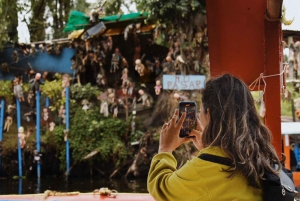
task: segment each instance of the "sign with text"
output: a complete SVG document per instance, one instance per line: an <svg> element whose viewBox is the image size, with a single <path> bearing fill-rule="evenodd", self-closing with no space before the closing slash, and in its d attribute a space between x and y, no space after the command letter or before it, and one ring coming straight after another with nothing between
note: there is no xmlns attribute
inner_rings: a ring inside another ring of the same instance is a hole
<svg viewBox="0 0 300 201"><path fill-rule="evenodd" d="M205 81L206 77L203 75L163 75L163 89L166 90L199 90L203 88L204 88Z"/></svg>

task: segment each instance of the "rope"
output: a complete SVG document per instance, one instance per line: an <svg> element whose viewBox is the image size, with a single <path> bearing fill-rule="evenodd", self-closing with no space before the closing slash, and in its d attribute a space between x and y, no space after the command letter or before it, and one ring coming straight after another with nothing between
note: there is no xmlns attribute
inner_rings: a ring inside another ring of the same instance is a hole
<svg viewBox="0 0 300 201"><path fill-rule="evenodd" d="M262 100L264 94L266 90L267 82L266 84L265 78L267 78L279 76L283 75L286 69L286 67L289 65L286 63L284 63L284 68L281 73L277 74L269 75L264 75L262 72L259 77L250 84L249 87L250 90L254 90L257 85L258 85L258 90L260 91L261 82L263 82L264 86L263 90L258 99L258 100L255 101L260 102L258 101Z"/></svg>
<svg viewBox="0 0 300 201"><path fill-rule="evenodd" d="M44 193L44 200L45 200L50 196L70 196L79 195L80 193L79 191L73 192L55 192L57 191L46 190Z"/></svg>

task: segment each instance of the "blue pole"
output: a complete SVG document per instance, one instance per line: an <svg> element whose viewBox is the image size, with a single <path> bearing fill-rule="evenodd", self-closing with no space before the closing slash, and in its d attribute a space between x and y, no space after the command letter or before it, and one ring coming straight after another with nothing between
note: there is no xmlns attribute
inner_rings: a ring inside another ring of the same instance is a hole
<svg viewBox="0 0 300 201"><path fill-rule="evenodd" d="M4 126L3 128L4 120L4 116L5 106L5 102L2 98L1 103L1 108L0 113L1 111L0 118L0 141L2 141L3 137L3 130Z"/></svg>
<svg viewBox="0 0 300 201"><path fill-rule="evenodd" d="M36 91L36 148L38 152L39 155L41 149L40 148L40 91ZM37 177L40 177L41 173L40 167L41 169L40 162L38 159L37 164Z"/></svg>
<svg viewBox="0 0 300 201"><path fill-rule="evenodd" d="M4 118L5 106L5 102L2 98L1 102L0 119L0 140L2 143L3 135L3 131L4 125L3 127L4 122ZM0 173L2 176L2 149L0 149Z"/></svg>
<svg viewBox="0 0 300 201"><path fill-rule="evenodd" d="M66 129L68 133L69 131L69 88L67 85L66 90L66 109L65 107L66 111ZM69 176L70 165L70 161L69 144L69 140L67 136L66 145L66 164L67 168L66 166L67 172L66 170L66 175Z"/></svg>
<svg viewBox="0 0 300 201"><path fill-rule="evenodd" d="M19 189L19 194L22 194L22 180L23 179L19 178L19 187L18 191Z"/></svg>
<svg viewBox="0 0 300 201"><path fill-rule="evenodd" d="M22 151L20 145L19 138L17 138L18 140L18 160L19 174L20 179L22 176ZM18 98L16 98L17 114L17 125L18 129L17 127L18 130L21 126L21 110L20 103Z"/></svg>
<svg viewBox="0 0 300 201"><path fill-rule="evenodd" d="M48 108L50 105L50 100L47 96L46 98L46 107Z"/></svg>

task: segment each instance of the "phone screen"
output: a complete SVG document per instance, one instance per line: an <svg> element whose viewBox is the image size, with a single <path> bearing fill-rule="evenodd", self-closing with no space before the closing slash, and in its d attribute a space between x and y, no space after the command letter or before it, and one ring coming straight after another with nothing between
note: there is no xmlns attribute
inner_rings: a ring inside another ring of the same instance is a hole
<svg viewBox="0 0 300 201"><path fill-rule="evenodd" d="M184 137L192 137L188 135L191 131L192 130L196 128L196 116L197 106L195 102L180 102L178 107L179 111L179 116L180 118L183 112L187 113L186 114L186 117L180 130L180 134L179 136L183 138Z"/></svg>

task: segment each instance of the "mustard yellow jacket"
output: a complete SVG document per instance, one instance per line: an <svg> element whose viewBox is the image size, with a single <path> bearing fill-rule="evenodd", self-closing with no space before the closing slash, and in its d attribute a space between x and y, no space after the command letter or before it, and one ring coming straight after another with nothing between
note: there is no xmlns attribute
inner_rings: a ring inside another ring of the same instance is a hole
<svg viewBox="0 0 300 201"><path fill-rule="evenodd" d="M262 191L249 186L245 177L241 175L237 175L230 179L228 177L230 173L223 172L221 168L228 168L228 166L223 165L203 160L196 157L189 161L178 170L176 169L177 161L171 153L159 153L152 160L147 181L147 187L150 194L158 201L262 201ZM225 157L224 152L218 147L209 147L200 151L199 154L206 153Z"/></svg>

